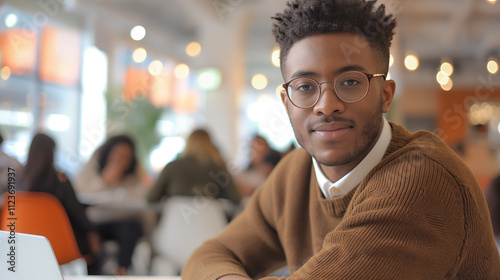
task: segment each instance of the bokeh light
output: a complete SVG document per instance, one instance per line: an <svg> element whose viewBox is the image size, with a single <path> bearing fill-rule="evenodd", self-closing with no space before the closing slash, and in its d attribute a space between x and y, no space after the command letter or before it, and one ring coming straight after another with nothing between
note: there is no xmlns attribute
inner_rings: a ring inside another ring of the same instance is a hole
<svg viewBox="0 0 500 280"><path fill-rule="evenodd" d="M499 66L497 61L493 59L490 59L487 64L487 69L490 74L496 74L498 72L499 68Z"/></svg>
<svg viewBox="0 0 500 280"><path fill-rule="evenodd" d="M197 42L192 42L187 45L186 50L187 55L194 57L198 56L201 52L201 45Z"/></svg>
<svg viewBox="0 0 500 280"><path fill-rule="evenodd" d="M134 50L132 56L133 60L137 63L143 62L147 57L147 53L145 49L143 48L138 48Z"/></svg>
<svg viewBox="0 0 500 280"><path fill-rule="evenodd" d="M213 90L219 87L221 83L221 75L220 71L214 68L207 68L209 69L202 70L198 78L198 82L201 87L206 90Z"/></svg>
<svg viewBox="0 0 500 280"><path fill-rule="evenodd" d="M150 74L154 76L160 75L163 71L163 63L159 60L153 60L149 65L148 69Z"/></svg>
<svg viewBox="0 0 500 280"><path fill-rule="evenodd" d="M190 70L188 66L185 64L180 64L176 66L174 71L176 79L184 79L188 77L189 75Z"/></svg>
<svg viewBox="0 0 500 280"><path fill-rule="evenodd" d="M14 13L9 13L5 18L5 23L6 27L10 28L15 26L17 24L18 20L18 19L17 15L13 14Z"/></svg>
<svg viewBox="0 0 500 280"><path fill-rule="evenodd" d="M267 87L268 81L266 76L262 74L258 74L254 75L251 82L253 87L258 90L261 90Z"/></svg>
<svg viewBox="0 0 500 280"><path fill-rule="evenodd" d="M413 71L417 69L419 65L419 61L417 57L414 55L407 55L405 59L405 66L408 70Z"/></svg>
<svg viewBox="0 0 500 280"><path fill-rule="evenodd" d="M136 41L140 41L140 40L144 39L144 38L146 34L146 30L143 26L139 25L137 25L131 29L130 34L131 38Z"/></svg>
<svg viewBox="0 0 500 280"><path fill-rule="evenodd" d="M446 84L442 84L441 87L442 89L446 91L450 91L453 87L453 82L451 78L448 78L448 82Z"/></svg>
<svg viewBox="0 0 500 280"><path fill-rule="evenodd" d="M438 83L442 85L447 84L449 79L450 79L446 72L442 71L439 71L436 76L436 79Z"/></svg>
<svg viewBox="0 0 500 280"><path fill-rule="evenodd" d="M445 62L441 64L440 70L446 74L447 76L451 76L453 74L454 70L454 68L452 64L448 62Z"/></svg>
<svg viewBox="0 0 500 280"><path fill-rule="evenodd" d="M9 79L11 75L11 71L10 67L6 66L3 66L0 70L0 76L3 80L7 80Z"/></svg>

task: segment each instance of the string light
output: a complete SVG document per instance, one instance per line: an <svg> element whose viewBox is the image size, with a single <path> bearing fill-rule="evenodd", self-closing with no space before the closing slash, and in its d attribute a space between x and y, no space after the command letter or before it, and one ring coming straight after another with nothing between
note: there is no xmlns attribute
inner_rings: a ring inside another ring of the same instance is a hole
<svg viewBox="0 0 500 280"><path fill-rule="evenodd" d="M251 82L254 88L258 90L261 90L267 87L268 81L266 76L262 74L258 74L254 75Z"/></svg>
<svg viewBox="0 0 500 280"><path fill-rule="evenodd" d="M487 69L490 74L496 74L498 72L499 68L498 62L494 59L490 59L487 64Z"/></svg>
<svg viewBox="0 0 500 280"><path fill-rule="evenodd" d="M405 66L408 70L413 71L417 69L419 65L419 61L417 57L414 55L407 55L405 59Z"/></svg>
<svg viewBox="0 0 500 280"><path fill-rule="evenodd" d="M187 55L194 57L198 56L201 52L201 45L197 42L192 42L187 45L186 50Z"/></svg>

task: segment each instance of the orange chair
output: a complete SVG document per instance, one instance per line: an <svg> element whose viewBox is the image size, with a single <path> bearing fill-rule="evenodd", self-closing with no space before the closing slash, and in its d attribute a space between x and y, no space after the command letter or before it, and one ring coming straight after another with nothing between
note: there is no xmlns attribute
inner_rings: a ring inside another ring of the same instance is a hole
<svg viewBox="0 0 500 280"><path fill-rule="evenodd" d="M2 209L0 211L0 229L9 231L11 230L8 226L11 222L15 222L15 232L32 234L45 236L51 243L59 265L63 265L83 257L80 252L69 220L65 210L59 200L51 194L38 192L22 192L18 191L15 195L15 204L8 202L13 200L11 196L9 200L8 194L5 195Z"/></svg>

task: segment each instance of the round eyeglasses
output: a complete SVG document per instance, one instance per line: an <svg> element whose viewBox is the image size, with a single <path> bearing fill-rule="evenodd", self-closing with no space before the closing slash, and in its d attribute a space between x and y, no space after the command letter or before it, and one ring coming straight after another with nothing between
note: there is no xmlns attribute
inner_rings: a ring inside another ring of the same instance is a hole
<svg viewBox="0 0 500 280"><path fill-rule="evenodd" d="M360 101L365 98L369 90L370 84L370 80L375 77L381 77L386 78L386 74L368 74L358 71L347 71L349 72L344 72L337 76L333 82L326 82L318 83L314 78L298 77L282 85L286 91L289 98L293 105L299 108L306 109L314 106L318 102L322 95L321 85L330 83L333 84L333 90L339 99L347 103L354 103Z"/></svg>

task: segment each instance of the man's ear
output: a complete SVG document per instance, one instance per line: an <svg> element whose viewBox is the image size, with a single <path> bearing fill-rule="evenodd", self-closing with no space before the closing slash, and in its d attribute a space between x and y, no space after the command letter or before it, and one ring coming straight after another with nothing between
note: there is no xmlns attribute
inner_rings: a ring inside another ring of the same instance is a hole
<svg viewBox="0 0 500 280"><path fill-rule="evenodd" d="M396 86L396 84L394 80L385 80L383 86L382 98L383 100L383 113L387 113L389 110L391 106L394 97Z"/></svg>
<svg viewBox="0 0 500 280"><path fill-rule="evenodd" d="M287 102L288 98L287 94L284 88L280 91L280 94L281 100L287 112L288 112Z"/></svg>

